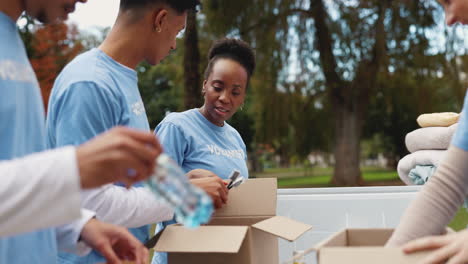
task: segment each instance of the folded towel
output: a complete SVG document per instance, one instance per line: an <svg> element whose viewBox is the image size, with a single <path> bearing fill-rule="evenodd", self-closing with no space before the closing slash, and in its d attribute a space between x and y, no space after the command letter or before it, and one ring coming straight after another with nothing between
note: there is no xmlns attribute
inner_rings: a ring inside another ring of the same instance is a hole
<svg viewBox="0 0 468 264"><path fill-rule="evenodd" d="M438 113L424 114L420 115L417 119L417 123L422 127L447 127L452 125L458 122L459 116L459 114L451 112L441 112L443 113Z"/></svg>
<svg viewBox="0 0 468 264"><path fill-rule="evenodd" d="M407 134L405 138L405 143L407 148L411 153L420 150L441 150L448 149L449 145L459 123L457 123L448 127L430 127L420 128L413 131Z"/></svg>
<svg viewBox="0 0 468 264"><path fill-rule="evenodd" d="M410 171L418 165L432 165L437 167L440 162L443 158L447 150L420 150L403 157L398 163L397 169L400 179L408 185L414 185L409 176Z"/></svg>
<svg viewBox="0 0 468 264"><path fill-rule="evenodd" d="M412 182L413 184L418 185L424 185L435 172L436 170L436 166L430 165L417 165L416 167L411 170L409 174L409 178ZM463 207L467 209L468 209L468 196L467 196L464 201Z"/></svg>
<svg viewBox="0 0 468 264"><path fill-rule="evenodd" d="M421 185L425 184L434 173L436 169L436 166L432 165L418 165L414 167L416 168L411 169L408 176L412 183L416 185Z"/></svg>

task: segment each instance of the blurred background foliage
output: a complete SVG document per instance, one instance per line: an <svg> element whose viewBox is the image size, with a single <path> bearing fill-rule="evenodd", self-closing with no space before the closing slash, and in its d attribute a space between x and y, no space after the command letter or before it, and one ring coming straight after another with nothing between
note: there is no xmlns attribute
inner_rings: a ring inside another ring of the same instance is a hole
<svg viewBox="0 0 468 264"><path fill-rule="evenodd" d="M283 178L283 186L295 186L295 182L307 182L296 186L356 186L369 182L397 184L395 169L398 160L407 153L403 140L407 133L417 128L416 117L422 113L460 111L467 82L468 58L463 37L465 30L459 27L445 28L443 10L435 0L406 1L402 0L240 0L234 1L204 0L201 12L190 14L184 36L178 39L176 51L159 65L153 67L144 62L138 66L139 85L151 126L155 127L167 113L202 106L201 89L204 69L207 63L206 55L213 40L227 36L243 39L252 45L256 52L258 67L252 78L244 109L237 112L229 123L239 130L248 148L251 174L255 176L273 175ZM55 77L65 65L79 53L98 46L110 29L101 29L98 33L80 32L74 25L64 24L40 27L25 16L19 28L34 68L38 76L46 104Z"/></svg>

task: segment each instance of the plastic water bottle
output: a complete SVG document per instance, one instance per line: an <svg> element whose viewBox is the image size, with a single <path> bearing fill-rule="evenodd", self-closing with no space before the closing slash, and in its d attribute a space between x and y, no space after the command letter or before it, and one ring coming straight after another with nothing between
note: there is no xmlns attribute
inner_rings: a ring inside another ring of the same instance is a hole
<svg viewBox="0 0 468 264"><path fill-rule="evenodd" d="M154 174L147 180L147 185L151 191L155 194L158 199L161 199L169 205L174 210L176 221L187 227L195 228L209 221L213 212L213 203L211 198L201 189L190 183L183 170L166 154L162 153L156 160L156 165Z"/></svg>

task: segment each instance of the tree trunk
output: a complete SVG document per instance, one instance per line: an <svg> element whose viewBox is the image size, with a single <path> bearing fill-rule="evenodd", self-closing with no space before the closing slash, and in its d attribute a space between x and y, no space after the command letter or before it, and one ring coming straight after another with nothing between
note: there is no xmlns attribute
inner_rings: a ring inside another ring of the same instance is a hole
<svg viewBox="0 0 468 264"><path fill-rule="evenodd" d="M184 41L184 102L184 109L190 109L201 106L201 86L199 66L200 62L200 56L198 44L197 24L196 13L195 11L189 11L187 16L187 20Z"/></svg>
<svg viewBox="0 0 468 264"><path fill-rule="evenodd" d="M334 176L332 180L332 183L337 186L353 186L362 185L362 181L360 169L360 140L362 127L359 114L354 111L342 106L335 105L336 112L335 121L335 148L334 152L336 161L335 165Z"/></svg>
<svg viewBox="0 0 468 264"><path fill-rule="evenodd" d="M372 52L372 58L362 60L357 68L355 79L351 82L344 81L337 72L337 68L336 58L333 52L333 42L329 28L326 21L328 16L323 0L315 0L310 2L310 11L314 19L316 31L315 35L317 43L317 47L320 53L320 60L326 83L329 96L336 114L335 119L335 166L334 177L331 182L338 186L354 186L363 184L360 171L360 139L362 131L363 119L367 111L371 94L375 87L377 74L384 61L385 51L385 36L384 23L385 11L391 1L381 1L378 10L378 18L375 25L375 41Z"/></svg>

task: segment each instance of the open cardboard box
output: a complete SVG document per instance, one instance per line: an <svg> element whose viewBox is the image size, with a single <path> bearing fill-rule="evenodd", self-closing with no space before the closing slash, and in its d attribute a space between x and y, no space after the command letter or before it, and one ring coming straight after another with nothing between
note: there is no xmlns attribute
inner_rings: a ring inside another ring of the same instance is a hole
<svg viewBox="0 0 468 264"><path fill-rule="evenodd" d="M249 179L238 187L230 190L227 204L221 209L216 211L210 223L195 229L188 229L179 225L170 225L162 231L154 249L159 252L168 252L168 264L174 264L189 263L222 264L274 264L279 263L278 244L278 236L292 242L312 227L311 226L280 216L276 216L276 199L277 186L276 179Z"/></svg>
<svg viewBox="0 0 468 264"><path fill-rule="evenodd" d="M377 263L382 264L413 264L423 259L430 252L420 252L408 255L404 254L401 248L385 248L384 245L393 233L393 229L360 229L348 228L336 233L324 241L296 256L286 263L293 263L294 259L299 259L305 254L315 251L317 254L317 263L320 264L373 264Z"/></svg>

